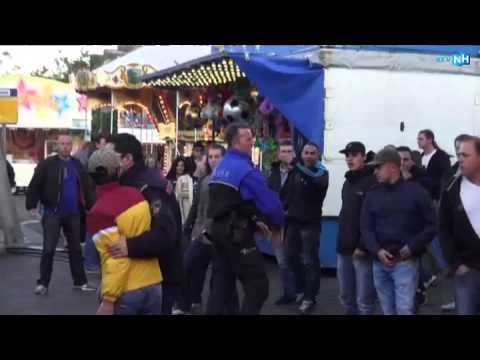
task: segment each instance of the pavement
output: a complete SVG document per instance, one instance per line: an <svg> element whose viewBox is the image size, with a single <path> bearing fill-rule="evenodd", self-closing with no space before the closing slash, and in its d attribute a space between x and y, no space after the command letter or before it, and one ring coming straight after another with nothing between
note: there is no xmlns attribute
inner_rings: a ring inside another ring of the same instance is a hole
<svg viewBox="0 0 480 360"><path fill-rule="evenodd" d="M0 256L0 271L3 275L0 284L0 315L91 315L95 313L97 306L96 292L82 292L73 288L67 256L63 251L59 251L56 256L49 293L45 296L35 296L34 291L39 270L40 257L36 254L16 254L8 253ZM343 311L338 300L338 289L335 272L330 270L322 273L321 283L318 302L313 314L320 315L342 315ZM275 260L271 257L265 255L265 261L267 272L270 282L270 295L262 310L262 315L293 315L297 314L295 306L277 306L273 304L281 295L281 283ZM37 220L32 218L24 208L25 198L21 195L16 195L15 200L24 235L28 246L41 249L42 237L41 225ZM441 314L442 294L441 287L437 286L432 288L429 292L429 302L421 308L420 314ZM90 283L98 285L100 281L99 275L93 274L87 274ZM208 298L208 290L206 285L204 293L204 299ZM376 314L381 314L378 304ZM241 295L241 286L238 286Z"/></svg>

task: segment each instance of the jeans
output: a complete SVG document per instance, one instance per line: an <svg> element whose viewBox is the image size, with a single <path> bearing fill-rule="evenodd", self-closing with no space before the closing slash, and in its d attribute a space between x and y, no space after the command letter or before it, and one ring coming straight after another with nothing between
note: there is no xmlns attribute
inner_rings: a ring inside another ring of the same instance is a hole
<svg viewBox="0 0 480 360"><path fill-rule="evenodd" d="M286 235L287 255L288 263L294 275L295 281L300 288L304 288L304 300L311 301L315 301L319 290L320 282L320 267L319 252L321 224L306 224L290 223L288 227Z"/></svg>
<svg viewBox="0 0 480 360"><path fill-rule="evenodd" d="M284 244L274 244L273 246L275 255L281 278L283 288L284 296L289 297L294 297L298 293L304 292L298 288L295 284L294 277L293 273L288 266L286 247Z"/></svg>
<svg viewBox="0 0 480 360"><path fill-rule="evenodd" d="M419 263L418 259L412 259L396 263L393 267L389 267L374 259L373 268L374 282L382 309L385 315L415 315L415 297L419 274Z"/></svg>
<svg viewBox="0 0 480 360"><path fill-rule="evenodd" d="M73 216L60 216L52 214L44 214L42 219L43 235L43 248L40 266L40 277L36 283L48 287L52 274L54 257L60 234L62 228L68 244L68 250L70 269L73 280L75 286L87 284L87 280L83 265L82 252L80 242L81 227L79 215Z"/></svg>
<svg viewBox="0 0 480 360"><path fill-rule="evenodd" d="M475 269L469 268L468 272L462 275L455 275L454 279L456 299L456 306L457 314L462 315L475 315L480 314L480 271Z"/></svg>
<svg viewBox="0 0 480 360"><path fill-rule="evenodd" d="M124 293L114 304L114 315L162 315L162 287L160 283Z"/></svg>
<svg viewBox="0 0 480 360"><path fill-rule="evenodd" d="M444 258L443 253L441 249L438 236L436 236L430 244L430 246L431 252L437 263L438 267L442 270L447 269L448 265L445 259Z"/></svg>
<svg viewBox="0 0 480 360"><path fill-rule="evenodd" d="M202 294L208 267L212 260L213 252L213 247L198 240L194 240L189 245L184 255L184 267L186 276L185 281L182 287L182 293L179 305L180 309L187 312L191 311L192 303L201 304L202 302ZM238 294L235 287L234 293L231 302L228 303L225 310L226 314L237 314L239 305Z"/></svg>
<svg viewBox="0 0 480 360"><path fill-rule="evenodd" d="M96 269L100 269L100 257L98 252L96 248L91 235L87 234L86 235L86 236L84 248L84 265L86 269L92 270Z"/></svg>
<svg viewBox="0 0 480 360"><path fill-rule="evenodd" d="M374 312L375 304L375 288L373 278L373 266L372 259L367 256L358 257L339 255L337 257L337 275L339 287L340 302L344 308L347 315L369 315Z"/></svg>

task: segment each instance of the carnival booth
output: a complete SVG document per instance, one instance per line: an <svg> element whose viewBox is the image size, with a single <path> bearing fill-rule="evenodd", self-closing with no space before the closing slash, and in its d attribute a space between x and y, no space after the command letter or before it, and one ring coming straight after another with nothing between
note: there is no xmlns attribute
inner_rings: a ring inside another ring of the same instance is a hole
<svg viewBox="0 0 480 360"><path fill-rule="evenodd" d="M298 150L306 139L323 147L323 66L311 64L308 60L291 59L275 56L268 56L261 54L217 52L211 55L155 73L146 75L142 79L152 87L175 91L181 100L176 104L185 122L203 134L212 128L211 140L217 141L222 138L222 129L233 121L242 120L250 123L256 132L255 149L252 155L254 162L267 177L270 172L270 165L275 159L278 142L283 139L291 139ZM319 256L323 267L335 267L336 261L335 249L336 231L335 222L325 217L322 229L322 237ZM258 238L260 250L273 256L273 249L270 240Z"/></svg>
<svg viewBox="0 0 480 360"><path fill-rule="evenodd" d="M88 96L88 108L94 112L98 111L110 114L107 123L93 121L92 128L95 133L99 132L112 134L119 133L131 133L142 143L147 165L165 170L169 168L175 153L175 147L174 142L177 137L175 106L169 104L174 104L176 100L175 93L167 90L157 89L148 86L141 80L142 76L153 73L158 70L171 66L180 61L186 61L210 52L210 46L144 46L93 71L84 68L76 74L72 74L71 81L75 88Z"/></svg>
<svg viewBox="0 0 480 360"><path fill-rule="evenodd" d="M16 88L18 96L18 123L14 125L7 125L7 158L13 166L16 176L17 190L28 187L37 163L44 158L56 153L56 139L60 131L68 131L73 137L73 153L81 147L88 132L89 117L86 107L86 97L76 92L71 85L45 78L15 75L0 77L0 88Z"/></svg>

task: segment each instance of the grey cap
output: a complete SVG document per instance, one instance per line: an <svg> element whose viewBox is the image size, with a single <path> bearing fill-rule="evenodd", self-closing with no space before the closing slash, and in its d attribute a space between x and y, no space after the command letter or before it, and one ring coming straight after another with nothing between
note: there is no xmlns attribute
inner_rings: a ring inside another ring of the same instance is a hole
<svg viewBox="0 0 480 360"><path fill-rule="evenodd" d="M392 163L398 166L399 168L401 165L401 158L396 149L393 145L388 145L378 152L375 156L374 160L366 165L370 165L377 166L387 163Z"/></svg>
<svg viewBox="0 0 480 360"><path fill-rule="evenodd" d="M91 156L88 161L88 173L97 173L97 168L102 167L106 169L108 175L115 175L120 165L119 160L116 154L113 150L107 148L101 149L95 151Z"/></svg>

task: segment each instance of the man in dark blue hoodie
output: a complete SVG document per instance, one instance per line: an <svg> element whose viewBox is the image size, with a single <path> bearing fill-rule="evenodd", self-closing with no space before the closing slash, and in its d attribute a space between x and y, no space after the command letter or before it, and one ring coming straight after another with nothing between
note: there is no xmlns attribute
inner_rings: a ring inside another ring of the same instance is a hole
<svg viewBox="0 0 480 360"><path fill-rule="evenodd" d="M419 263L418 256L423 253L427 244L431 242L435 234L435 213L432 202L426 190L418 183L403 180L401 172L401 159L395 147L387 146L376 155L372 164L375 168L375 174L380 184L371 189L367 194L363 205L361 217L361 226L362 240L368 251L376 257L373 266L374 282L384 314L389 315L413 315L415 311L415 296L419 273Z"/></svg>
<svg viewBox="0 0 480 360"><path fill-rule="evenodd" d="M345 181L342 188L342 205L339 217L339 222L337 242L337 276L339 288L339 297L342 305L347 315L369 315L373 313L375 306L375 292L372 267L372 258L364 249L361 241L360 222L360 216L363 201L367 192L376 182L372 167L365 166L366 150L363 143L354 141L347 144L345 148L339 152L344 154L349 171L345 174Z"/></svg>
<svg viewBox="0 0 480 360"><path fill-rule="evenodd" d="M320 151L317 145L312 143L306 143L301 150L301 160L291 172L285 185L285 191L287 195L285 203L286 215L288 226L286 234L286 243L288 263L294 274L296 284L304 289L303 300L299 308L299 313L308 314L313 310L320 283L320 268L319 251L323 201L324 201L328 187L329 178L327 169L319 161Z"/></svg>

